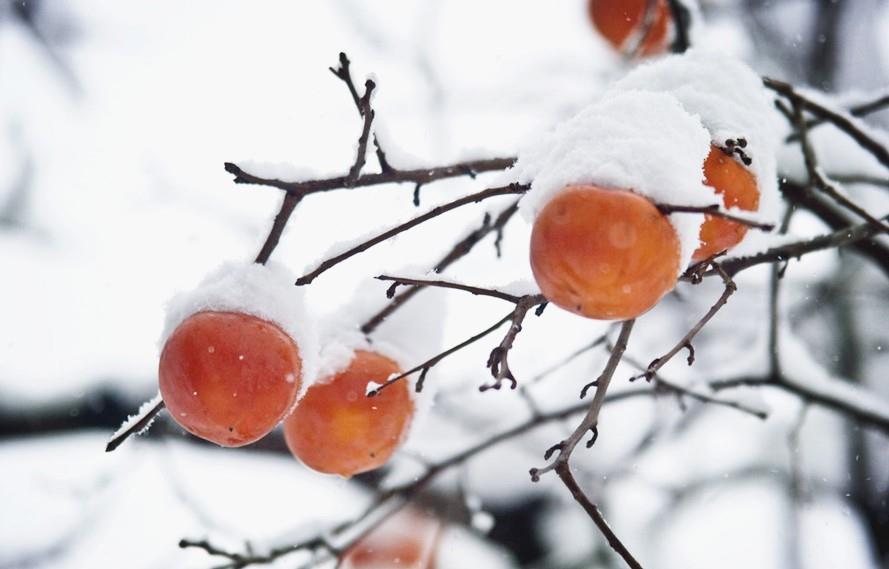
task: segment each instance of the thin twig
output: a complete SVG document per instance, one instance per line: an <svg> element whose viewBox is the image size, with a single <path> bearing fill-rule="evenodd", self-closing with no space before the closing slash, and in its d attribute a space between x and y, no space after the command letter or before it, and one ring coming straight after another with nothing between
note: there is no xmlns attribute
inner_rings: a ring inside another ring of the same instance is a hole
<svg viewBox="0 0 889 569"><path fill-rule="evenodd" d="M527 191L530 186L513 183L505 186L490 188L447 203L436 207L426 213L379 234L349 249L322 262L314 269L301 276L296 282L297 287L310 283L321 274L343 261L399 234L438 216L463 206L499 196L521 194Z"/></svg>
<svg viewBox="0 0 889 569"><path fill-rule="evenodd" d="M810 253L827 249L844 247L872 237L880 231L869 223L863 223L812 238L770 248L765 251L751 255L739 257L732 257L720 262L721 267L729 276L733 276L746 269L761 264L786 261L793 258L799 258ZM715 271L711 270L703 273L707 276L719 274ZM691 280L690 275L684 274L681 280Z"/></svg>
<svg viewBox="0 0 889 569"><path fill-rule="evenodd" d="M518 303L522 297L503 292L495 289L485 288L437 279L421 279L383 275L375 277L377 280L393 282L393 287L389 287L391 292L390 296L394 296L394 287L401 285L409 285L434 287L465 291L478 296L486 296L503 300L514 303Z"/></svg>
<svg viewBox="0 0 889 569"><path fill-rule="evenodd" d="M492 223L490 215L486 214L480 227L470 232L467 236L456 243L433 268L434 272L441 273L455 262L467 255L481 240L492 232L496 232L499 236L505 226L517 211L519 201L515 201L499 213ZM413 297L425 287L419 286L414 286L394 296L391 302L365 322L361 327L361 332L365 334L371 334L385 319Z"/></svg>
<svg viewBox="0 0 889 569"><path fill-rule="evenodd" d="M737 290L737 286L731 278L722 268L719 263L711 262L710 265L721 277L725 286L723 293L707 312L689 331L684 337L665 354L653 360L644 372L631 378L631 381L641 378L650 381L660 369L678 353L684 349L688 350L689 354L687 359L688 365L692 365L694 361L694 350L692 341L700 331L727 302L730 297Z"/></svg>
<svg viewBox="0 0 889 569"><path fill-rule="evenodd" d="M157 403L146 411L138 420L129 427L113 436L106 445L105 452L111 452L115 450L127 439L131 436L140 432L147 428L161 411L165 408L165 404L161 398Z"/></svg>
<svg viewBox="0 0 889 569"><path fill-rule="evenodd" d="M382 391L391 385L417 372L421 372L422 377L433 367L441 361L456 352L470 345L494 332L504 324L512 319L514 311L511 312L486 329L480 332L432 357L420 364L408 370L389 379L378 387L367 392L367 396L372 397L377 395ZM418 390L422 388L422 383L418 381L417 386Z"/></svg>
<svg viewBox="0 0 889 569"><path fill-rule="evenodd" d="M348 180L349 184L353 184L357 180L366 161L366 154L371 128L375 115L375 113L371 106L371 99L375 84L372 80L368 79L365 84L365 93L358 102L359 107L359 111L363 118L363 124L361 133L358 140L356 155L355 161L348 174Z"/></svg>
<svg viewBox="0 0 889 569"><path fill-rule="evenodd" d="M847 112L856 118L860 118L889 107L889 94L884 94L873 100L849 107ZM827 123L828 121L822 118L813 118L806 121L806 128L810 130L816 127ZM785 142L791 142L798 141L800 136L798 131L789 135L785 138Z"/></svg>
<svg viewBox="0 0 889 569"><path fill-rule="evenodd" d="M889 225L872 216L869 212L847 197L832 184L821 171L813 148L809 139L802 112L802 104L795 100L791 101L793 117L800 136L801 147L805 165L808 173L810 184L842 206L863 218L884 232L889 232Z"/></svg>
<svg viewBox="0 0 889 569"><path fill-rule="evenodd" d="M501 171L513 166L515 157L507 157L465 161L446 165L405 170L393 169L384 172L363 174L353 181L349 180L348 174L326 178L294 182L260 176L248 173L234 163L228 162L224 164L225 170L234 176L234 182L238 184L249 184L273 187L291 193L305 195L342 189L373 186L387 184L425 184L444 179L466 176L471 172L477 173Z"/></svg>
<svg viewBox="0 0 889 569"><path fill-rule="evenodd" d="M693 206L666 204L657 203L656 206L660 212L666 215L673 213L703 213L714 217L718 217L744 225L753 228L765 231L770 231L774 229L774 224L761 222L732 214L721 209L718 204L703 206Z"/></svg>
<svg viewBox="0 0 889 569"><path fill-rule="evenodd" d="M796 103L814 115L832 124L844 132L870 153L885 166L889 168L889 150L863 130L851 120L844 113L833 110L800 94L793 86L785 82L770 78L764 76L763 81L765 86L782 95L792 103Z"/></svg>
<svg viewBox="0 0 889 569"><path fill-rule="evenodd" d="M349 91L355 105L361 117L365 119L367 125L369 125L366 113L368 111L373 112L370 108L369 101L366 109L362 107L361 101L358 97L357 90L351 75L350 68L351 63L346 54L342 51L339 55L339 67L335 68L329 68L331 72L345 83ZM395 170L389 163L375 132L374 135L374 145L379 164L382 172L390 172ZM367 90L364 95L367 96Z"/></svg>
<svg viewBox="0 0 889 569"><path fill-rule="evenodd" d="M500 390L504 381L510 381L510 389L515 389L519 384L509 366L508 356L518 335L521 331L524 320L531 308L537 307L535 313L539 316L546 305L547 300L541 295L527 295L519 299L514 310L511 315L511 324L501 343L491 351L487 363L493 377L493 382L480 386L480 391L486 391L491 389Z"/></svg>
<svg viewBox="0 0 889 569"><path fill-rule="evenodd" d="M595 503L590 500L577 483L571 471L569 462L571 455L579 442L590 431L593 435L587 444L589 448L596 441L598 433L598 415L606 399L607 389L624 352L635 321L627 320L622 325L620 334L607 363L597 382L596 393L582 421L570 436L545 452L544 458L548 460L555 451L559 455L548 465L539 469L535 468L530 471L532 481L538 481L541 475L551 470L555 471L577 502L581 505L603 535L613 550L618 553L628 566L635 569L641 569L641 566L628 549L609 526Z"/></svg>
<svg viewBox="0 0 889 569"><path fill-rule="evenodd" d="M627 320L622 323L620 334L603 371L596 382L596 392L584 418L575 430L564 440L547 450L543 457L548 460L556 450L559 454L552 462L541 468L530 469L531 481L539 481L540 476L557 468L559 464L567 464L574 449L588 431L592 431L592 437L586 446L591 447L598 435L597 427L599 412L605 400L607 389L626 348L635 320Z"/></svg>

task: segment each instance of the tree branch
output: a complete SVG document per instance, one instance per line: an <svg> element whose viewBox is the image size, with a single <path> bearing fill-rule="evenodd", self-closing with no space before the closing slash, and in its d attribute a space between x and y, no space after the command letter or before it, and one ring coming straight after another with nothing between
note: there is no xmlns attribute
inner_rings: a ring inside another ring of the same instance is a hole
<svg viewBox="0 0 889 569"><path fill-rule="evenodd" d="M673 213L703 213L715 217L719 217L753 228L765 231L772 231L774 228L774 224L761 222L732 214L721 209L719 205L715 204L706 206L694 206L678 205L657 203L655 205L662 214L667 215Z"/></svg>
<svg viewBox="0 0 889 569"><path fill-rule="evenodd" d="M844 114L829 108L798 93L794 87L788 83L764 76L763 81L766 87L784 96L787 100L800 106L817 117L832 124L844 132L875 157L884 166L889 167L889 150L864 131Z"/></svg>
<svg viewBox="0 0 889 569"><path fill-rule="evenodd" d="M518 201L515 201L497 215L492 224L490 215L486 214L480 227L456 243L452 249L433 267L433 272L440 273L454 263L468 254L481 240L492 232L496 232L499 238L506 224L518 210ZM414 286L394 296L391 302L362 325L360 330L365 334L370 334L390 315L424 288L423 286Z"/></svg>
<svg viewBox="0 0 889 569"><path fill-rule="evenodd" d="M690 367L694 362L694 350L692 341L699 332L726 303L733 293L737 291L737 286L728 274L715 261L709 264L721 277L725 286L723 293L707 312L674 347L665 354L653 360L642 374L631 377L631 381L642 378L649 382L664 365L683 349L687 349L689 353L687 360Z"/></svg>
<svg viewBox="0 0 889 569"><path fill-rule="evenodd" d="M468 204L476 203L494 197L506 195L522 194L528 190L528 185L512 184L505 186L490 188L436 207L426 213L386 231L320 263L317 267L297 279L296 285L301 286L309 284L322 273L345 260L399 234L438 216Z"/></svg>
<svg viewBox="0 0 889 569"><path fill-rule="evenodd" d="M292 182L250 174L235 164L228 162L224 164L225 170L234 176L234 182L240 184L249 184L273 187L290 193L306 195L334 190L397 183L425 184L444 179L467 176L471 173L479 173L505 170L515 163L515 157L463 161L447 165L405 170L393 169L385 172L364 174L351 181L347 175L311 180Z"/></svg>

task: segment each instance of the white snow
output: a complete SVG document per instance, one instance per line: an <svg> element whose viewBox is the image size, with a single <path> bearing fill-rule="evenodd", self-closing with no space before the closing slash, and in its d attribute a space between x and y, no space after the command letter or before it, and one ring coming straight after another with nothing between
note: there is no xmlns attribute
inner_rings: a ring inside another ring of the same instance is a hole
<svg viewBox="0 0 889 569"><path fill-rule="evenodd" d="M776 153L781 140L783 120L774 108L772 94L763 85L760 76L744 63L732 57L693 49L681 55L672 55L636 68L613 86L611 92L629 92L639 90L666 93L674 96L688 112L699 117L715 145L724 146L727 139L745 138L748 144L744 151L753 159L749 168L756 178L761 197L758 218L772 222L778 219L778 199ZM752 216L748 211L743 215Z"/></svg>
<svg viewBox="0 0 889 569"><path fill-rule="evenodd" d="M531 189L521 200L521 211L529 221L565 186L573 184L594 184L605 187L631 190L660 203L688 205L708 205L719 203L712 189L703 184L703 165L710 149L710 137L698 118L688 113L673 96L661 93L620 90L606 95L520 152L516 165L504 174L505 178L523 183L531 183ZM685 269L699 243L699 234L704 215L682 213L669 216L679 236L681 248L679 272Z"/></svg>
<svg viewBox="0 0 889 569"><path fill-rule="evenodd" d="M136 413L130 415L112 435L108 440L113 440L132 427L137 423L152 409L162 402L162 397L159 391L156 396L142 403ZM135 433L137 436L142 434L150 428L156 417L154 417L142 427L139 431Z"/></svg>
<svg viewBox="0 0 889 569"><path fill-rule="evenodd" d="M196 288L177 294L168 302L165 325L159 344L161 348L173 332L185 319L194 314L206 311L234 311L252 315L276 324L293 339L298 347L302 361L300 396L304 393L316 375L318 364L318 341L313 320L303 305L303 290L294 285L296 277L286 268L275 263L264 265L251 262L228 262L206 276Z"/></svg>
<svg viewBox="0 0 889 569"><path fill-rule="evenodd" d="M385 153L388 162L393 168L405 170L421 169L436 164L431 160L425 160L405 149L397 142L398 138L392 134L384 121L378 115L375 119L373 127L374 134ZM372 152L373 144L371 141L368 146L368 152ZM374 160L374 158L368 160Z"/></svg>

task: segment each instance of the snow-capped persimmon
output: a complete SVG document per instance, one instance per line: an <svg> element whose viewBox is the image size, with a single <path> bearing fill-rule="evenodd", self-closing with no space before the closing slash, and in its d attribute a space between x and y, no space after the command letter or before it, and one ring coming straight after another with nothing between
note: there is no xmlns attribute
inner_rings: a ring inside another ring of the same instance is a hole
<svg viewBox="0 0 889 569"><path fill-rule="evenodd" d="M725 208L736 208L747 211L758 211L760 195L755 178L748 169L717 147L711 146L710 152L704 163L704 171L705 183L713 188L721 197ZM693 261L697 262L735 246L742 240L748 228L743 224L718 217L707 215L701 228L700 235L701 244L693 255Z"/></svg>
<svg viewBox="0 0 889 569"><path fill-rule="evenodd" d="M671 18L667 0L655 0L654 13L649 28L644 30L646 12L649 0L588 0L588 15L595 28L616 50L624 50L629 39L643 33L637 53L642 56L653 55L664 52L667 47L669 25Z"/></svg>
<svg viewBox="0 0 889 569"><path fill-rule="evenodd" d="M380 525L348 549L343 559L342 569L436 569L435 559L442 532L441 522L431 517L413 510L404 509Z"/></svg>
<svg viewBox="0 0 889 569"><path fill-rule="evenodd" d="M298 347L292 338L276 325L260 318L242 313L206 311L191 315L176 328L166 341L159 361L159 386L165 404L174 420L190 433L223 446L236 447L254 442L270 432L282 419L294 402L300 386L302 362Z"/></svg>
<svg viewBox="0 0 889 569"><path fill-rule="evenodd" d="M675 285L679 273L680 243L674 227L649 199L630 191L604 188L591 185L577 185L564 188L544 206L534 221L530 249L530 263L536 282L547 299L564 309L594 319L627 319L637 317L651 308Z"/></svg>
<svg viewBox="0 0 889 569"><path fill-rule="evenodd" d="M307 466L317 471L347 477L376 468L385 464L399 446L407 432L414 414L414 404L407 381L396 382L371 398L366 395L368 382L381 384L394 374L402 372L399 365L389 358L371 351L357 350L346 368L329 377L323 378L309 388L292 413L284 422L285 438L290 451Z"/></svg>

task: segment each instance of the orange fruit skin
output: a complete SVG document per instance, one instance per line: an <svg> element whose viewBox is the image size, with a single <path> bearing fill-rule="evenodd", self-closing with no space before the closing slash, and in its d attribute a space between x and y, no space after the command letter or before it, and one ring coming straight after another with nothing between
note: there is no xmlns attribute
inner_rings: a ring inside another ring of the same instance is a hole
<svg viewBox="0 0 889 569"><path fill-rule="evenodd" d="M588 0L588 17L600 34L617 50L622 50L626 41L643 25L648 0ZM669 7L666 0L656 0L654 19L650 29L641 44L638 53L643 56L654 55L665 52L667 48L667 39L669 23L671 19Z"/></svg>
<svg viewBox="0 0 889 569"><path fill-rule="evenodd" d="M408 381L397 382L372 397L365 396L368 382L384 383L391 375L400 373L401 369L393 360L373 352L358 350L347 368L311 386L284 423L285 438L290 451L307 466L322 473L335 474L348 478L356 474L377 468L387 462L400 444L410 425L414 412Z"/></svg>
<svg viewBox="0 0 889 569"><path fill-rule="evenodd" d="M717 193L722 196L723 205L727 208L735 207L747 211L758 211L760 195L754 176L743 166L715 146L711 146L710 152L704 163L704 171L705 183L714 188ZM701 244L693 254L692 261L698 262L737 245L744 237L748 229L745 225L718 217L707 215L700 231Z"/></svg>
<svg viewBox="0 0 889 569"><path fill-rule="evenodd" d="M679 267L680 245L675 229L650 200L632 192L586 185L566 187L541 210L533 224L530 249L530 263L536 281L545 297L561 308L589 318L610 320L635 318L648 310L676 285Z"/></svg>
<svg viewBox="0 0 889 569"><path fill-rule="evenodd" d="M436 565L435 559L442 532L441 524L433 518L412 511L402 510L373 530L348 549L343 559L343 569L380 569L384 568L417 569L435 569Z"/></svg>
<svg viewBox="0 0 889 569"><path fill-rule="evenodd" d="M164 402L174 420L190 433L225 447L238 447L254 442L270 432L291 407L299 390L302 364L298 348L292 338L272 323L250 315L232 312L201 312L190 316L179 325L166 342L159 361L159 385Z"/></svg>

